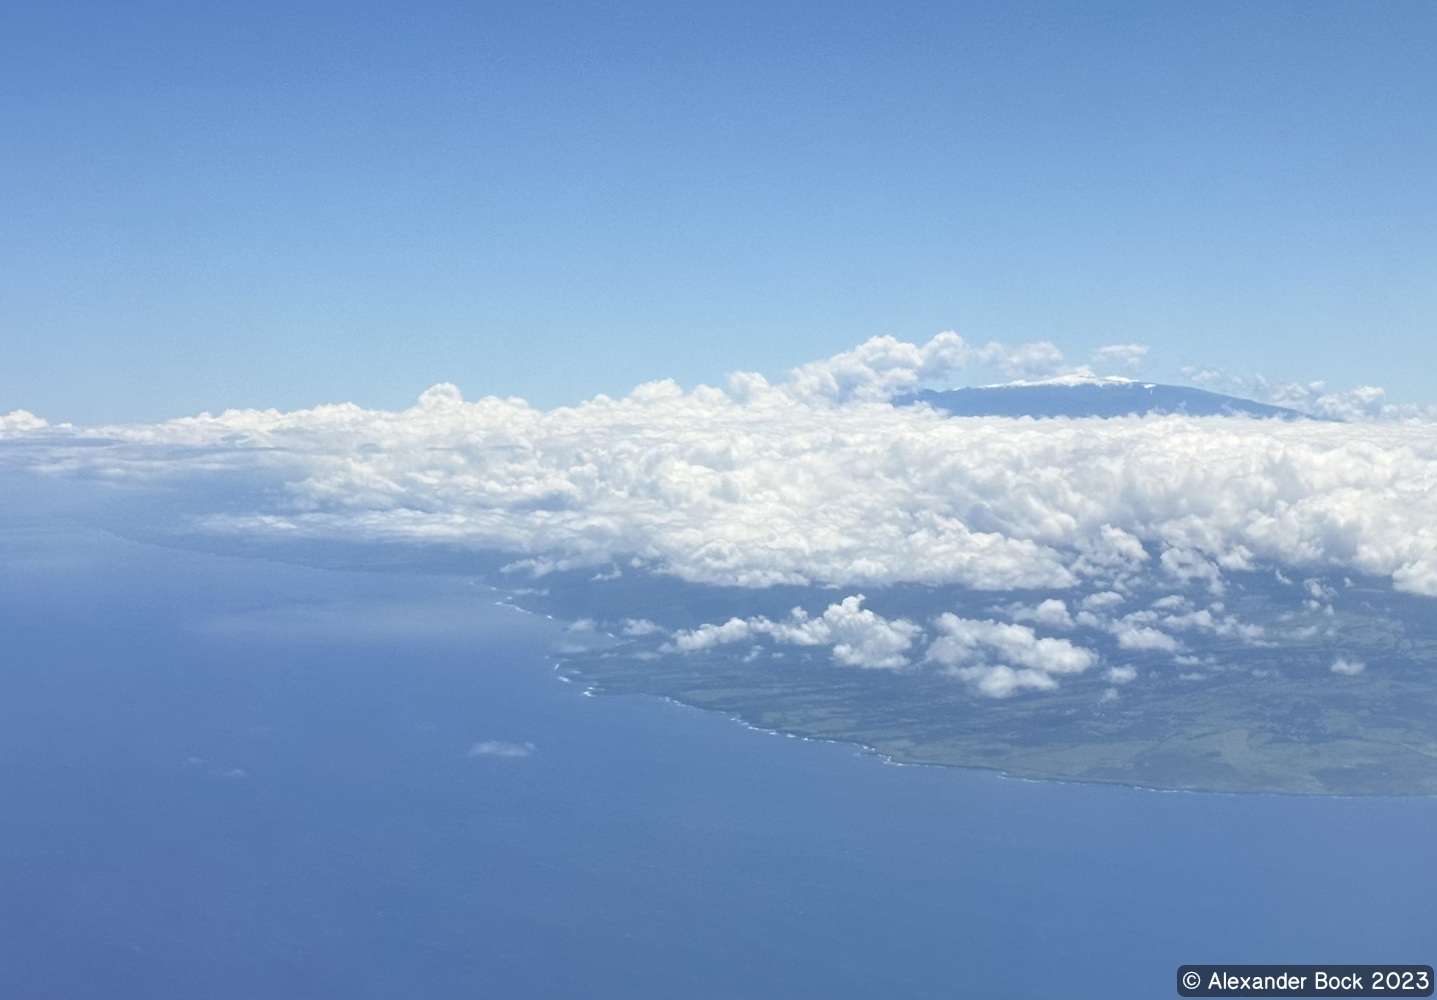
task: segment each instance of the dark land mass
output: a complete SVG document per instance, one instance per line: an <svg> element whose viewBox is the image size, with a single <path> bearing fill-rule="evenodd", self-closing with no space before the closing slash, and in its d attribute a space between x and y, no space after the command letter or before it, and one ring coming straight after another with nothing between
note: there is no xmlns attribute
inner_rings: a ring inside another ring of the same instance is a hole
<svg viewBox="0 0 1437 1000"><path fill-rule="evenodd" d="M602 692L647 693L732 715L759 728L866 746L898 762L988 768L1016 776L1194 791L1358 795L1437 795L1437 629L1430 599L1395 593L1381 581L1357 584L1337 596L1333 615L1300 610L1292 589L1253 575L1229 589L1227 608L1246 621L1268 622L1274 646L1184 633L1189 652L1210 661L1193 667L1175 664L1173 654L1103 648L1104 667L1062 679L1059 689L987 698L931 663L899 671L838 666L825 649L743 643L689 653L664 652L661 637L643 636L567 654L560 670ZM685 585L648 582L644 602L632 605L670 627L693 627L691 608L748 602L742 613L783 617L794 594L696 595ZM975 618L1016 596L908 587L868 591L867 606L890 618L901 613L919 622L942 609ZM525 595L519 602L576 618L562 581L555 579L544 594ZM1134 666L1139 676L1131 684L1113 685L1103 676L1108 665ZM813 614L844 594L817 595L811 589L802 603ZM1093 632L1046 631L1098 648L1104 638ZM1338 654L1366 665L1356 676L1330 670ZM1303 637L1302 630L1329 629Z"/></svg>
<svg viewBox="0 0 1437 1000"><path fill-rule="evenodd" d="M924 390L903 398L897 403L925 403L954 416L997 416L1045 418L1064 417L1070 418L1181 414L1191 416L1221 416L1244 415L1263 418L1316 419L1298 410L1263 403L1191 387L1135 382L1109 382L1077 385L1053 384L1009 385L964 388L944 391Z"/></svg>

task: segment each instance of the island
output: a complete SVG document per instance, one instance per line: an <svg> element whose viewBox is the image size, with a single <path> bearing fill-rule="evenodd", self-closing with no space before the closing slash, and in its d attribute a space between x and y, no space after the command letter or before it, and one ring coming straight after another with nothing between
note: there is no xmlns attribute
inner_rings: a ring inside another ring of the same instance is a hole
<svg viewBox="0 0 1437 1000"><path fill-rule="evenodd" d="M760 609L775 614L788 605L819 606L835 594L794 588L757 591L648 580L606 582L555 579L518 599L529 606L593 623L606 641L572 644L556 669L599 693L646 693L730 715L754 727L810 738L859 744L897 763L987 768L1018 777L1210 792L1322 795L1437 795L1437 614L1432 599L1394 591L1386 580L1344 580L1320 606L1300 588L1275 584L1271 573L1235 574L1222 605L1238 620L1260 623L1261 637L1183 633L1185 656L1166 650L1125 650L1111 643L1102 649L1104 664L1120 664L1132 683L1114 684L1102 667L1064 678L1054 689L989 698L931 663L916 662L902 669L863 669L837 664L827 649L751 643L680 653L669 638L675 630ZM869 605L918 620L955 608L974 616L1043 596L910 586L869 591ZM654 628L625 636L623 610L642 609ZM1137 606L1159 598L1142 593L1130 599Z"/></svg>

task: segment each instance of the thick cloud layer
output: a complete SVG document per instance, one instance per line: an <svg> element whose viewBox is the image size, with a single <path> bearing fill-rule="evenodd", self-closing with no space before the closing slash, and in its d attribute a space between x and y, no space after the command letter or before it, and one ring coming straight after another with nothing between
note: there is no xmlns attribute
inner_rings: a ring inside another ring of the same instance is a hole
<svg viewBox="0 0 1437 1000"><path fill-rule="evenodd" d="M1225 571L1267 564L1304 569L1341 568L1390 578L1401 589L1437 596L1437 436L1426 422L1353 424L1172 417L1065 420L949 418L927 409L890 406L886 398L963 364L1054 365L1052 345L976 348L949 333L920 346L883 338L797 371L781 385L741 372L724 389L648 383L621 400L604 397L546 413L515 399L464 400L452 385L435 386L402 413L339 405L297 412L233 411L153 425L89 429L49 427L25 413L0 421L0 459L63 474L100 475L142 481L234 471L279 484L271 500L246 512L197 512L210 530L448 542L512 553L515 565L534 570L591 566L603 572L640 566L695 581L754 586L786 582L848 586L915 581L991 589L1117 586L1138 575L1199 584L1220 595ZM1150 622L1131 620L1118 640L1139 649L1158 641ZM1050 606L1040 613L1057 624L1067 609Z"/></svg>

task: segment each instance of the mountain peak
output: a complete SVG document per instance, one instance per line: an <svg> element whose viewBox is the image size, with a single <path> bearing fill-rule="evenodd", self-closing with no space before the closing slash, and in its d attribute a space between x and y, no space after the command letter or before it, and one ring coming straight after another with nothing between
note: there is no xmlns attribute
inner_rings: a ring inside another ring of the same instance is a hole
<svg viewBox="0 0 1437 1000"><path fill-rule="evenodd" d="M1115 417L1133 415L1243 416L1286 419L1319 419L1300 411L1190 387L1141 382L1120 376L1096 376L1086 370L1047 379L940 391L924 390L894 401L900 405L926 403L953 416L996 416L1045 418Z"/></svg>
<svg viewBox="0 0 1437 1000"><path fill-rule="evenodd" d="M1115 375L1099 376L1086 369L1038 380L1016 380L1011 382L984 386L979 388L1033 387L1042 386L1098 386L1109 387L1142 385L1146 389L1156 388L1154 383L1141 383L1134 379Z"/></svg>

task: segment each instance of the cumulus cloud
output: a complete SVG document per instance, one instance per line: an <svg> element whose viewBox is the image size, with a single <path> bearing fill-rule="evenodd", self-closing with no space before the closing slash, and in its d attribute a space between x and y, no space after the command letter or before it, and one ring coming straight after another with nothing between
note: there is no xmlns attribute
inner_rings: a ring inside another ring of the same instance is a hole
<svg viewBox="0 0 1437 1000"><path fill-rule="evenodd" d="M1217 603L1197 610L1185 596L1173 595L1153 601L1153 607L1112 618L1105 613L1118 603L1108 591L1084 601L1101 610L1080 612L1076 621L1063 601L1049 598L1035 607L1013 603L994 609L1011 620L967 618L949 611L931 620L931 630L903 618L889 619L863 607L864 595L853 595L831 605L818 617L799 607L779 621L761 616L739 617L674 632L661 651L683 654L732 645L749 646L745 661L755 659L763 648L756 641L776 646L826 647L837 664L897 669L926 666L967 682L979 694L1001 698L1025 691L1047 691L1057 688L1065 677L1086 673L1101 663L1100 653L1077 640L1043 635L1027 621L1051 628L1089 628L1113 640L1119 650L1172 653L1179 664L1196 665L1211 661L1183 654L1183 643L1166 629L1198 631L1260 644L1263 629L1238 622ZM1108 684L1123 685L1138 677L1136 667L1118 664L1103 672Z"/></svg>
<svg viewBox="0 0 1437 1000"><path fill-rule="evenodd" d="M1261 642L1267 630L1261 625L1241 622L1232 615L1224 614L1222 605L1214 604L1208 608L1184 611L1177 614L1166 614L1157 619L1168 630L1195 630L1226 638L1235 638L1251 644Z"/></svg>
<svg viewBox="0 0 1437 1000"><path fill-rule="evenodd" d="M1229 393L1297 410L1327 419L1352 422L1383 420L1437 419L1437 406L1389 402L1384 389L1368 385L1342 390L1330 388L1325 381L1297 382L1273 382L1261 376L1248 377L1236 376L1223 371L1190 366L1183 369L1183 375L1193 384L1216 391Z"/></svg>
<svg viewBox="0 0 1437 1000"><path fill-rule="evenodd" d="M1016 621L1030 621L1050 627L1063 628L1072 628L1075 623L1065 601L1058 598L1050 598L1042 601L1034 607L1030 608L1019 605L1011 606L1008 610L1009 615Z"/></svg>
<svg viewBox="0 0 1437 1000"><path fill-rule="evenodd" d="M1110 630L1120 648L1133 651L1151 651L1174 652L1181 648L1179 641L1169 634L1155 627L1141 623L1141 619L1134 616L1127 616L1110 624Z"/></svg>
<svg viewBox="0 0 1437 1000"><path fill-rule="evenodd" d="M1021 689L1049 690L1057 686L1059 676L1084 672L1098 662L1097 654L1066 639L1038 636L1033 628L1021 624L963 618L951 613L943 613L936 621L939 633L928 648L927 659L947 668L957 676L969 682L981 693L995 697L1005 697Z"/></svg>
<svg viewBox="0 0 1437 1000"><path fill-rule="evenodd" d="M765 617L733 618L723 624L704 624L695 629L677 632L666 649L679 652L691 652L765 636L777 644L831 647L831 655L838 664L855 667L899 669L909 665L907 653L924 630L906 618L889 619L861 606L865 598L862 594L850 596L829 606L819 618L811 617L803 608L794 608L787 619L774 621Z"/></svg>
<svg viewBox="0 0 1437 1000"><path fill-rule="evenodd" d="M1329 419L1345 421L1395 420L1437 417L1437 407L1388 402L1384 388L1366 385L1346 390L1332 390L1322 381L1273 384L1259 378L1252 382L1251 394L1259 399Z"/></svg>
<svg viewBox="0 0 1437 1000"><path fill-rule="evenodd" d="M1104 611L1121 605L1125 600L1122 594L1109 590L1105 590L1088 595L1082 599L1081 604L1082 609L1089 612Z"/></svg>
<svg viewBox="0 0 1437 1000"><path fill-rule="evenodd" d="M980 346L971 345L955 332L944 332L920 346L888 336L876 337L853 349L794 369L787 389L804 400L818 398L842 402L852 400L886 400L899 393L914 390L924 382L939 380L967 367L996 367L1013 377L1052 374L1060 369L1064 358L1058 348L1049 342L1008 345L995 342ZM744 375L749 385L756 376Z"/></svg>
<svg viewBox="0 0 1437 1000"><path fill-rule="evenodd" d="M25 410L15 410L5 414L0 414L0 438L13 434L17 434L39 430L48 426L46 421Z"/></svg>
<svg viewBox="0 0 1437 1000"><path fill-rule="evenodd" d="M1365 669L1365 663L1359 659L1337 656L1330 666L1331 672L1345 676L1355 676L1362 673Z"/></svg>
<svg viewBox="0 0 1437 1000"><path fill-rule="evenodd" d="M1220 591L1226 573L1257 566L1286 567L1304 576L1334 570L1387 577L1400 589L1437 596L1437 439L1430 424L1285 422L1238 417L1155 416L1073 420L947 417L925 407L893 407L884 398L964 364L1054 365L1057 349L973 347L953 333L917 346L882 337L771 384L756 375L736 375L724 389L650 382L621 399L602 398L544 412L514 398L466 401L453 385L435 386L404 412L374 411L347 404L290 412L242 410L145 425L83 429L39 426L31 417L8 419L0 465L26 465L46 472L167 483L221 475L250 477L265 487L247 510L196 507L196 524L210 531L458 545L507 553L515 573L624 568L725 585L815 584L848 587L916 582L996 590L1110 589L1117 602L1135 577L1158 574L1178 584ZM1131 631L1127 642L1167 642L1147 632ZM1107 610L1074 606L1078 624Z"/></svg>
<svg viewBox="0 0 1437 1000"><path fill-rule="evenodd" d="M1173 546L1167 548L1162 552L1159 562L1162 569L1170 576L1184 583L1203 581L1214 594L1221 594L1223 589L1221 570L1216 562L1189 548ZM1233 553L1239 565L1233 568L1247 568L1240 564L1245 561L1242 556Z"/></svg>

